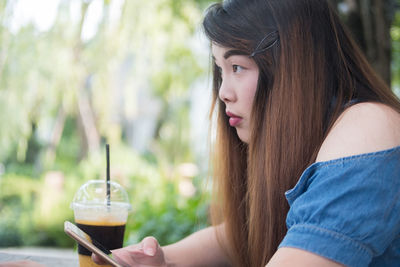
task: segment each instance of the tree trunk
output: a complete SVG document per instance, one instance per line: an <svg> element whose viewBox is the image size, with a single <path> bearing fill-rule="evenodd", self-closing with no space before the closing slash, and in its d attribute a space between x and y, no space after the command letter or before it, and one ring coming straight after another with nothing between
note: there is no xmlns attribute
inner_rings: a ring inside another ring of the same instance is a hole
<svg viewBox="0 0 400 267"><path fill-rule="evenodd" d="M336 0L331 0L332 3L337 6L339 4L344 6L347 8L341 9L337 9L340 11L345 23L352 33L355 39L361 47L370 63L386 83L390 86L391 78L391 45L390 28L393 22L394 0L342 0L340 3Z"/></svg>
<svg viewBox="0 0 400 267"><path fill-rule="evenodd" d="M100 137L96 126L95 115L90 102L90 99L87 92L90 88L90 83L88 82L90 78L90 74L86 73L83 73L77 76L82 78L80 82L81 85L76 91L77 104L78 108L78 129L81 142L81 150L80 157L81 159L85 157L90 153L98 150L100 146ZM90 2L82 2L82 9L79 29L77 33L74 51L74 60L76 65L79 66L83 64L81 61L81 56L83 48L83 44L81 38L83 25L87 14L88 7ZM84 68L80 68L83 72L86 68L82 67Z"/></svg>
<svg viewBox="0 0 400 267"><path fill-rule="evenodd" d="M66 114L64 109L62 105L58 111L53 130L51 136L50 143L47 149L45 159L46 157L46 162L54 162L56 154L56 149L61 139L64 128L66 118Z"/></svg>
<svg viewBox="0 0 400 267"><path fill-rule="evenodd" d="M94 113L88 96L86 92L87 87L82 87L78 92L77 101L78 99L78 115L79 119L81 134L80 134L82 142L83 148L81 152L83 154L80 156L85 157L89 153L99 150L100 144L100 137L97 130Z"/></svg>
<svg viewBox="0 0 400 267"><path fill-rule="evenodd" d="M375 0L374 6L375 10L373 11L375 22L375 41L376 39L375 46L376 47L375 56L376 60L373 61L373 65L374 67L386 82L390 85L391 77L391 43L390 28L393 22L393 18L389 16L388 12L385 7L389 6L385 3L390 1L379 0Z"/></svg>

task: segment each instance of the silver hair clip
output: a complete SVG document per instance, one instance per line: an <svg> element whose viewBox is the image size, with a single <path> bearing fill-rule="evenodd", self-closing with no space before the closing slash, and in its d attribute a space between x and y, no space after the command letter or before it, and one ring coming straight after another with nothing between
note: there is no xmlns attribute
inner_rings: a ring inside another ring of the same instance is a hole
<svg viewBox="0 0 400 267"><path fill-rule="evenodd" d="M279 39L279 35L277 30L274 31L269 33L259 42L259 43L253 52L254 53L251 53L249 57L253 57L257 54L265 51L269 49L275 45L278 41ZM271 40L270 41L270 37L274 35L277 35Z"/></svg>

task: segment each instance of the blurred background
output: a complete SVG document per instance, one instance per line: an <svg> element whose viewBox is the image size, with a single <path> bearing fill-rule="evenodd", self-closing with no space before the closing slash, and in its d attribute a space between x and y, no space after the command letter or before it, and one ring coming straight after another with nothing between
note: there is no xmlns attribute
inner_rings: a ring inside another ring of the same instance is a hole
<svg viewBox="0 0 400 267"><path fill-rule="evenodd" d="M208 225L209 180L208 169L208 114L210 98L209 44L201 32L201 21L204 10L212 2L208 0L0 0L0 247L45 246L73 248L75 242L63 233L63 221L74 219L70 204L78 186L91 179L104 179L106 167L105 144L111 145L111 177L127 189L133 209L127 224L125 244L139 242L144 236L153 235L164 245L178 240L191 233ZM400 69L400 27L399 0L331 0L378 73L399 95Z"/></svg>

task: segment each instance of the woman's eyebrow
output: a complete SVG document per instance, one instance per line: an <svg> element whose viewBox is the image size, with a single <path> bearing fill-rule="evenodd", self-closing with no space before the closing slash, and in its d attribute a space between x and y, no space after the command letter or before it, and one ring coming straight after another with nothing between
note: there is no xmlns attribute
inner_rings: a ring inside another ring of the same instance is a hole
<svg viewBox="0 0 400 267"><path fill-rule="evenodd" d="M228 58L235 55L240 55L247 56L249 55L245 52L240 50L229 50L225 52L224 57L225 59L229 59Z"/></svg>

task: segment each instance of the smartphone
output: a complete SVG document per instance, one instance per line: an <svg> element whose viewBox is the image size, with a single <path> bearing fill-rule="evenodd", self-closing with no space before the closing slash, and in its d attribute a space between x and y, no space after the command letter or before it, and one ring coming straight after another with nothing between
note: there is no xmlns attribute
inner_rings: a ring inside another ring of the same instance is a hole
<svg viewBox="0 0 400 267"><path fill-rule="evenodd" d="M112 253L111 252L99 243L93 239L86 233L74 224L68 221L64 221L64 229L65 233L74 239L81 245L93 253L94 253L99 256L105 261L109 264L110 264L116 267L124 267L118 263L111 257L108 255Z"/></svg>

